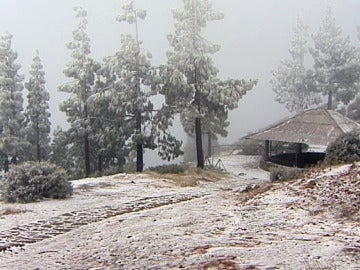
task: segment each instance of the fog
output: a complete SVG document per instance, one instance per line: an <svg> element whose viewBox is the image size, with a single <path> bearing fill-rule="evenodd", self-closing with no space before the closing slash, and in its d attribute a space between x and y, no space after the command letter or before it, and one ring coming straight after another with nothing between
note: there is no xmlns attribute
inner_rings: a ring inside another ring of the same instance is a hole
<svg viewBox="0 0 360 270"><path fill-rule="evenodd" d="M356 36L356 27L360 25L360 1L356 0L240 0L213 0L214 8L225 13L225 19L209 23L204 33L208 40L221 45L221 50L213 57L221 78L252 79L259 79L259 84L240 101L239 108L230 113L230 124L228 137L221 140L222 143L232 143L242 136L289 115L282 105L276 103L269 82L271 78L271 70L275 69L281 60L289 57L288 51L293 28L298 18L310 27L311 34L318 29L328 8L331 8L339 26L341 26L344 35L350 35L353 43L358 43ZM66 126L66 117L58 108L59 103L67 96L63 93L58 92L57 87L69 80L62 73L66 63L70 61L70 54L64 45L72 39L71 33L75 25L74 6L82 6L88 13L88 31L91 41L92 57L99 61L120 49L120 37L122 33L133 32L129 25L118 23L115 19L125 1L119 0L68 0L64 1L44 0L0 0L0 35L7 31L13 34L13 49L18 52L18 63L22 64L21 74L25 74L25 81L28 80L28 71L36 50L39 51L46 75L46 86L50 94L52 130L57 126ZM147 18L139 24L140 38L143 42L143 46L153 54L153 65L161 64L166 62L166 52L169 48L166 37L173 29L174 21L170 10L182 6L182 0L135 0L136 6L148 10ZM178 133L182 134L181 127L177 127Z"/></svg>

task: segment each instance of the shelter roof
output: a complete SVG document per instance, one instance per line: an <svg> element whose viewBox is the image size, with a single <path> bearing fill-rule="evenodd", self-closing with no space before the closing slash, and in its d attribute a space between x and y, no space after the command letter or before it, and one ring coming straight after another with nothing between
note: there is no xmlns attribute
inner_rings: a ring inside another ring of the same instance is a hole
<svg viewBox="0 0 360 270"><path fill-rule="evenodd" d="M327 146L338 138L339 136L356 128L360 128L360 124L350 119L335 111L322 109L311 109L295 116L281 121L263 130L245 137L251 139L276 141L298 143L302 143L310 145L323 146Z"/></svg>

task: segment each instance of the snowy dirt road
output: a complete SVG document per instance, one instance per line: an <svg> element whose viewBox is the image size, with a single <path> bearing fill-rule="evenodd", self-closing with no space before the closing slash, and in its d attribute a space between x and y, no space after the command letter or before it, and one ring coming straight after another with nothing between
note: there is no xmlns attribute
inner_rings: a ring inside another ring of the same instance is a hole
<svg viewBox="0 0 360 270"><path fill-rule="evenodd" d="M147 174L130 175L126 174L77 181L74 185L75 193L73 197L64 201L51 201L22 205L12 205L0 204L0 246L3 250L0 254L0 269L184 269L359 269L360 253L360 231L358 222L342 218L329 219L326 213L305 207L307 200L296 185L282 186L276 185L272 186L265 180L266 173L253 167L247 169L247 173L235 171L236 175L229 176L217 181L199 181L197 185L192 187L181 187L166 179L156 178ZM224 162L229 168L236 169L235 157Z"/></svg>

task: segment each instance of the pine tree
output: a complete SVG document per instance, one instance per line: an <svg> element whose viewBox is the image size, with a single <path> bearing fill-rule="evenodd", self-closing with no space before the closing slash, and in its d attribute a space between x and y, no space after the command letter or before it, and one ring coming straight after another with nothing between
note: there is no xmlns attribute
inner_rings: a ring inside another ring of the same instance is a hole
<svg viewBox="0 0 360 270"><path fill-rule="evenodd" d="M18 72L21 66L15 62L17 58L17 52L13 51L11 47L12 35L8 33L1 37L0 46L0 150L5 157L4 161L5 161L4 167L6 172L8 169L8 157L11 157L13 163L17 163L17 159L19 155L24 154L26 145L25 141L23 140L24 132L24 125L23 102L22 92L23 88L23 76L19 75Z"/></svg>
<svg viewBox="0 0 360 270"><path fill-rule="evenodd" d="M346 116L360 123L360 91L359 93L360 86L360 82L358 77L357 85L357 89L358 89L356 97L351 101L347 107L342 108ZM355 62L356 61L360 64L360 50L358 46L357 49L357 53ZM357 36L359 42L360 40L360 27L357 27L358 34Z"/></svg>
<svg viewBox="0 0 360 270"><path fill-rule="evenodd" d="M28 102L26 110L27 124L27 139L35 148L35 155L37 162L47 158L49 153L50 133L49 93L45 90L45 74L38 51L36 51L36 55L33 59L30 72L31 77L25 86L28 91L27 98Z"/></svg>
<svg viewBox="0 0 360 270"><path fill-rule="evenodd" d="M131 131L131 138L132 144L136 150L136 154L137 171L141 172L144 166L143 157L144 148L154 149L158 146L160 156L166 159L176 157L181 153L180 149L181 143L176 140L167 130L171 124L172 114L168 107L164 106L156 112L150 98L158 93L159 79L157 69L152 66L150 62L151 54L141 47L142 43L139 38L138 27L138 20L144 20L146 16L146 11L141 9L136 9L134 5L134 1L130 0L123 7L123 12L116 18L120 22L126 22L135 26L135 35L126 34L121 36L121 49L113 56L107 58L103 74L107 79L107 83L111 85L109 92L112 98L111 105L118 116L127 119L126 129ZM126 138L127 133L123 133Z"/></svg>
<svg viewBox="0 0 360 270"><path fill-rule="evenodd" d="M360 96L357 96L349 105L347 108L346 113L347 111L347 117L348 117L359 123L360 123Z"/></svg>
<svg viewBox="0 0 360 270"><path fill-rule="evenodd" d="M177 21L175 24L175 33L167 36L172 50L167 53L168 60L167 65L163 67L162 74L164 81L164 85L161 92L166 96L166 102L169 107L175 107L180 114L182 123L186 132L190 134L195 134L196 141L197 163L197 167L204 168L204 160L202 146L202 123L206 123L206 131L214 134L226 135L226 131L228 111L236 108L239 101L246 92L252 89L256 83L256 80L244 81L246 80L230 80L222 81L217 78L218 70L214 65L211 56L219 50L220 46L212 44L201 35L202 29L206 27L207 23L210 21L218 20L223 18L223 14L212 9L211 1L207 0L183 0L184 5L183 9L177 9L173 11L173 16Z"/></svg>
<svg viewBox="0 0 360 270"><path fill-rule="evenodd" d="M112 95L112 91L106 91L102 90L109 87L104 85L101 82L96 88L99 90L89 102L89 107L91 110L91 119L90 124L92 131L91 135L92 147L96 156L96 164L94 164L97 168L99 173L101 173L105 170L111 170L117 172L122 172L125 163L125 159L128 155L130 151L130 147L127 142L131 135L127 119L122 114L122 109L120 115L116 109L117 106L112 106L114 99Z"/></svg>
<svg viewBox="0 0 360 270"><path fill-rule="evenodd" d="M73 172L75 165L75 160L74 156L72 156L70 151L71 147L71 139L70 139L67 131L63 131L59 126L57 127L56 127L53 133L53 139L51 145L50 162L59 166L65 169L69 175L74 176L74 172Z"/></svg>
<svg viewBox="0 0 360 270"><path fill-rule="evenodd" d="M346 105L354 98L358 90L357 83L359 76L359 66L357 62L356 52L355 47L351 45L349 37L343 38L341 28L335 24L336 22L330 10L329 10L318 32L313 37L315 47L309 50L314 60L314 71L315 85L318 91L323 93L323 95L328 97L328 109L334 109L336 108L333 101L334 99L338 102L342 102Z"/></svg>
<svg viewBox="0 0 360 270"><path fill-rule="evenodd" d="M316 88L313 83L311 70L307 69L304 64L304 61L308 53L307 45L308 29L299 19L296 26L293 30L294 32L294 36L291 42L291 48L289 51L292 58L281 62L277 69L273 71L273 78L270 82L273 90L276 94L275 100L285 105L288 110L291 111L301 112L307 109L312 105L319 104L321 101L320 95L316 92Z"/></svg>
<svg viewBox="0 0 360 270"><path fill-rule="evenodd" d="M76 28L73 32L73 41L68 43L67 47L71 52L72 60L67 66L63 73L74 80L59 87L59 90L72 94L69 98L61 104L60 109L61 111L65 112L71 125L70 131L72 132L71 136L82 138L81 140L75 140L83 145L83 151L84 159L85 175L89 176L91 171L90 164L90 146L89 135L90 129L89 122L88 99L93 93L93 89L95 81L95 76L96 72L101 66L90 57L90 40L86 32L87 28L87 13L82 7L75 7L76 17L78 20L78 24Z"/></svg>

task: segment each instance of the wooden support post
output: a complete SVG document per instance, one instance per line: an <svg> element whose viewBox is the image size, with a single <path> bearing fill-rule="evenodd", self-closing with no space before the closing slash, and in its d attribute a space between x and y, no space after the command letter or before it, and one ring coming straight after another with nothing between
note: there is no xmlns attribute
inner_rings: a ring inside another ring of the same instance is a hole
<svg viewBox="0 0 360 270"><path fill-rule="evenodd" d="M265 140L265 149L264 158L265 162L267 160L269 160L270 155L271 151L270 146L270 142L269 140Z"/></svg>
<svg viewBox="0 0 360 270"><path fill-rule="evenodd" d="M299 154L303 153L302 152L302 145L303 144L299 143L298 142L296 152Z"/></svg>
<svg viewBox="0 0 360 270"><path fill-rule="evenodd" d="M299 164L298 160L299 162L299 155L301 155L302 151L302 145L303 144L299 143L298 142L296 151L295 156L295 165L297 168Z"/></svg>

